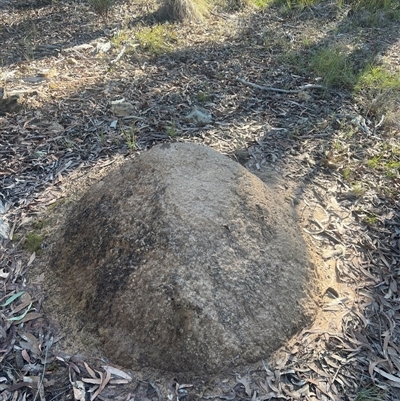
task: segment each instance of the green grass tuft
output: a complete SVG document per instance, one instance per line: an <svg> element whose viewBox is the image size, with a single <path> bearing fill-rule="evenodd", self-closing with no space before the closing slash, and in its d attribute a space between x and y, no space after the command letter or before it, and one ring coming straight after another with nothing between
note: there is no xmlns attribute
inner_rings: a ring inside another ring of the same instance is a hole
<svg viewBox="0 0 400 401"><path fill-rule="evenodd" d="M369 388L360 389L357 394L356 399L355 397L354 401L383 401L384 399L384 391L381 389L377 387L367 387Z"/></svg>
<svg viewBox="0 0 400 401"><path fill-rule="evenodd" d="M351 169L347 167L343 170L342 174L343 178L343 179L348 180L350 178L351 174Z"/></svg>
<svg viewBox="0 0 400 401"><path fill-rule="evenodd" d="M110 40L113 45L118 48L119 47L125 43L130 41L130 37L127 31L121 31L117 33L110 39Z"/></svg>
<svg viewBox="0 0 400 401"><path fill-rule="evenodd" d="M177 37L176 33L171 25L165 24L159 24L153 27L147 27L140 30L136 33L136 37L142 47L146 50L153 55L159 55L167 52L173 50L173 43L177 41Z"/></svg>
<svg viewBox="0 0 400 401"><path fill-rule="evenodd" d="M325 48L318 51L318 52L311 56L310 63L311 68L323 79L323 83L328 87L348 88L352 88L356 81L356 76L353 69L353 66L348 57L342 49L338 47L334 47L332 48Z"/></svg>
<svg viewBox="0 0 400 401"><path fill-rule="evenodd" d="M259 8L264 8L271 4L271 0L247 0L247 1L249 4Z"/></svg>
<svg viewBox="0 0 400 401"><path fill-rule="evenodd" d="M355 5L356 9L366 9L370 11L383 10L390 10L393 8L399 7L399 4L397 0L354 0L350 2Z"/></svg>
<svg viewBox="0 0 400 401"><path fill-rule="evenodd" d="M132 126L129 130L130 131L126 131L122 130L122 134L129 149L131 150L135 150L137 146L137 140L135 131L135 127Z"/></svg>
<svg viewBox="0 0 400 401"><path fill-rule="evenodd" d="M399 177L400 173L400 162L398 161L390 161L385 164L385 171L387 178L392 179Z"/></svg>
<svg viewBox="0 0 400 401"><path fill-rule="evenodd" d="M365 223L370 226L371 226L375 225L378 221L378 219L374 214L370 214L363 218L364 223Z"/></svg>
<svg viewBox="0 0 400 401"><path fill-rule="evenodd" d="M170 125L166 127L166 134L170 137L176 137L178 133L176 126L176 124L174 120L172 120Z"/></svg>
<svg viewBox="0 0 400 401"><path fill-rule="evenodd" d="M197 99L198 101L203 103L204 102L210 101L211 97L212 96L208 93L204 92L199 92L197 95Z"/></svg>
<svg viewBox="0 0 400 401"><path fill-rule="evenodd" d="M381 158L380 156L375 156L373 157L367 161L367 166L372 169L376 169L379 165L379 162Z"/></svg>
<svg viewBox="0 0 400 401"><path fill-rule="evenodd" d="M322 2L322 0L273 0L273 4L283 7L283 10L302 10L308 7L311 7Z"/></svg>
<svg viewBox="0 0 400 401"><path fill-rule="evenodd" d="M357 82L354 88L354 95L365 110L367 115L371 118L379 120L382 115L391 116L391 119L385 118L388 123L390 119L395 121L399 119L398 112L398 104L400 89L400 69L395 72L388 71L382 66L374 66L370 65L362 71L357 78Z"/></svg>
<svg viewBox="0 0 400 401"><path fill-rule="evenodd" d="M395 73L391 73L381 66L374 66L370 65L358 76L356 87L355 85L355 90L360 90L365 89L377 91L393 90L396 91L400 90L400 70Z"/></svg>

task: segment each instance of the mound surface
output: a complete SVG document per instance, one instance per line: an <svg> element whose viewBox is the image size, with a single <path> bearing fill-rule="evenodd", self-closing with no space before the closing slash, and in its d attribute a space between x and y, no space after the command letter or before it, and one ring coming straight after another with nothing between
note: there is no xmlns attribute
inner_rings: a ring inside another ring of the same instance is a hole
<svg viewBox="0 0 400 401"><path fill-rule="evenodd" d="M67 220L52 255L52 267L62 288L65 300L100 337L103 352L115 363L135 369L147 366L174 371L213 373L228 365L253 362L267 356L298 330L311 322L313 315L313 267L309 261L306 248L292 211L262 182L239 164L211 149L200 145L176 143L157 146L118 168L86 192Z"/></svg>

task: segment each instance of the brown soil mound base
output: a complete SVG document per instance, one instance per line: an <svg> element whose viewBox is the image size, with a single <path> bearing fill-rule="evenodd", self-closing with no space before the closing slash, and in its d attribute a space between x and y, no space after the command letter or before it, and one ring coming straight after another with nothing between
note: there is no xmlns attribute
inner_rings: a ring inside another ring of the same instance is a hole
<svg viewBox="0 0 400 401"><path fill-rule="evenodd" d="M65 304L75 312L83 327L98 335L104 352L113 362L131 368L155 367L173 371L214 373L233 360L237 364L253 362L267 356L298 330L310 323L314 315L313 284L314 271L292 212L257 178L237 163L204 146L177 143L158 146L119 167L104 179L89 189L73 210L59 236L58 243L54 246L51 264L60 286Z"/></svg>

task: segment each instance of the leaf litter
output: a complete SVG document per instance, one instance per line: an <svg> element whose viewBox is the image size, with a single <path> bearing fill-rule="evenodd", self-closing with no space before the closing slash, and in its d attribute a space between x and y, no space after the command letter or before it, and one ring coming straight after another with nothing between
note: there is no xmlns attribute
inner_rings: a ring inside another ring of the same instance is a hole
<svg viewBox="0 0 400 401"><path fill-rule="evenodd" d="M396 145L396 128L391 138L383 128L384 116L371 122L346 94L338 90L326 95L319 81L275 61L277 56L284 56L301 37L301 30L313 29L311 20L283 19L274 9L265 13L215 14L207 25L181 25L176 51L154 58L141 51L138 44L111 45L122 26L116 24L115 34L105 31L85 4L64 1L48 5L22 4L16 0L1 1L5 29L1 32L2 54L1 87L10 101L0 104L1 216L0 263L0 364L0 391L2 400L89 399L142 400L155 399L348 400L354 399L360 387L377 386L389 400L400 399L400 364L398 299L400 252L399 176L393 167L399 161ZM37 254L27 255L18 236L43 210L67 197L67 183L100 170L156 143L173 139L203 143L234 158L287 194L287 200L297 208L300 222L323 266L336 274L326 280L326 290L321 296L322 309L316 325L302 331L266 361L241 369L229 368L213 379L177 377L173 378L140 378L140 373L126 372L87 357L63 354L57 350L57 329L45 318L41 280L26 280L26 274ZM140 16L146 9L142 5L122 4L114 8L114 21L124 21L125 15ZM195 108L201 108L207 115L203 125L184 119ZM136 139L132 150L122 134L131 130ZM392 41L389 29L380 44L382 49ZM367 44L377 45L368 30L364 39ZM331 30L335 21L325 22L320 32ZM322 20L330 12L321 6L317 10ZM398 42L387 57L394 59L399 50ZM376 158L388 163L371 168Z"/></svg>

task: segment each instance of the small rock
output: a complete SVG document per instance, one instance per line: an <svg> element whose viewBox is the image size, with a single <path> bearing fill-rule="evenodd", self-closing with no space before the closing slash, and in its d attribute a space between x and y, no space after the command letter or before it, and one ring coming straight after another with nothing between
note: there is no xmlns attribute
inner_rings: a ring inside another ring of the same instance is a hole
<svg viewBox="0 0 400 401"><path fill-rule="evenodd" d="M109 41L98 41L96 45L96 49L93 51L96 53L105 53L109 50L111 49L111 42Z"/></svg>
<svg viewBox="0 0 400 401"><path fill-rule="evenodd" d="M235 151L234 154L238 162L243 165L244 164L250 159L250 157L248 149L244 148L242 148Z"/></svg>
<svg viewBox="0 0 400 401"><path fill-rule="evenodd" d="M302 91L298 92L297 95L298 99L304 101L308 101L312 100L312 97L308 92Z"/></svg>
<svg viewBox="0 0 400 401"><path fill-rule="evenodd" d="M203 108L199 106L195 106L192 110L185 118L185 120L192 122L198 125L205 125L212 122L212 117L210 112L204 108Z"/></svg>
<svg viewBox="0 0 400 401"><path fill-rule="evenodd" d="M117 116L124 117L134 114L135 110L134 106L129 102L122 101L124 102L117 103L113 102L111 105L111 109L113 113Z"/></svg>
<svg viewBox="0 0 400 401"><path fill-rule="evenodd" d="M9 112L14 112L19 110L23 101L23 93L21 92L6 93L4 86L3 88L0 88L0 113Z"/></svg>
<svg viewBox="0 0 400 401"><path fill-rule="evenodd" d="M70 57L66 59L67 63L71 65L77 65L78 63L78 62L75 58L71 57Z"/></svg>
<svg viewBox="0 0 400 401"><path fill-rule="evenodd" d="M45 80L45 78L41 76L29 76L31 77L26 77L22 78L23 81L29 83L37 83L41 82Z"/></svg>
<svg viewBox="0 0 400 401"><path fill-rule="evenodd" d="M52 134L59 134L63 132L64 132L64 127L60 124L57 122L53 122L48 126L47 131L48 132Z"/></svg>

